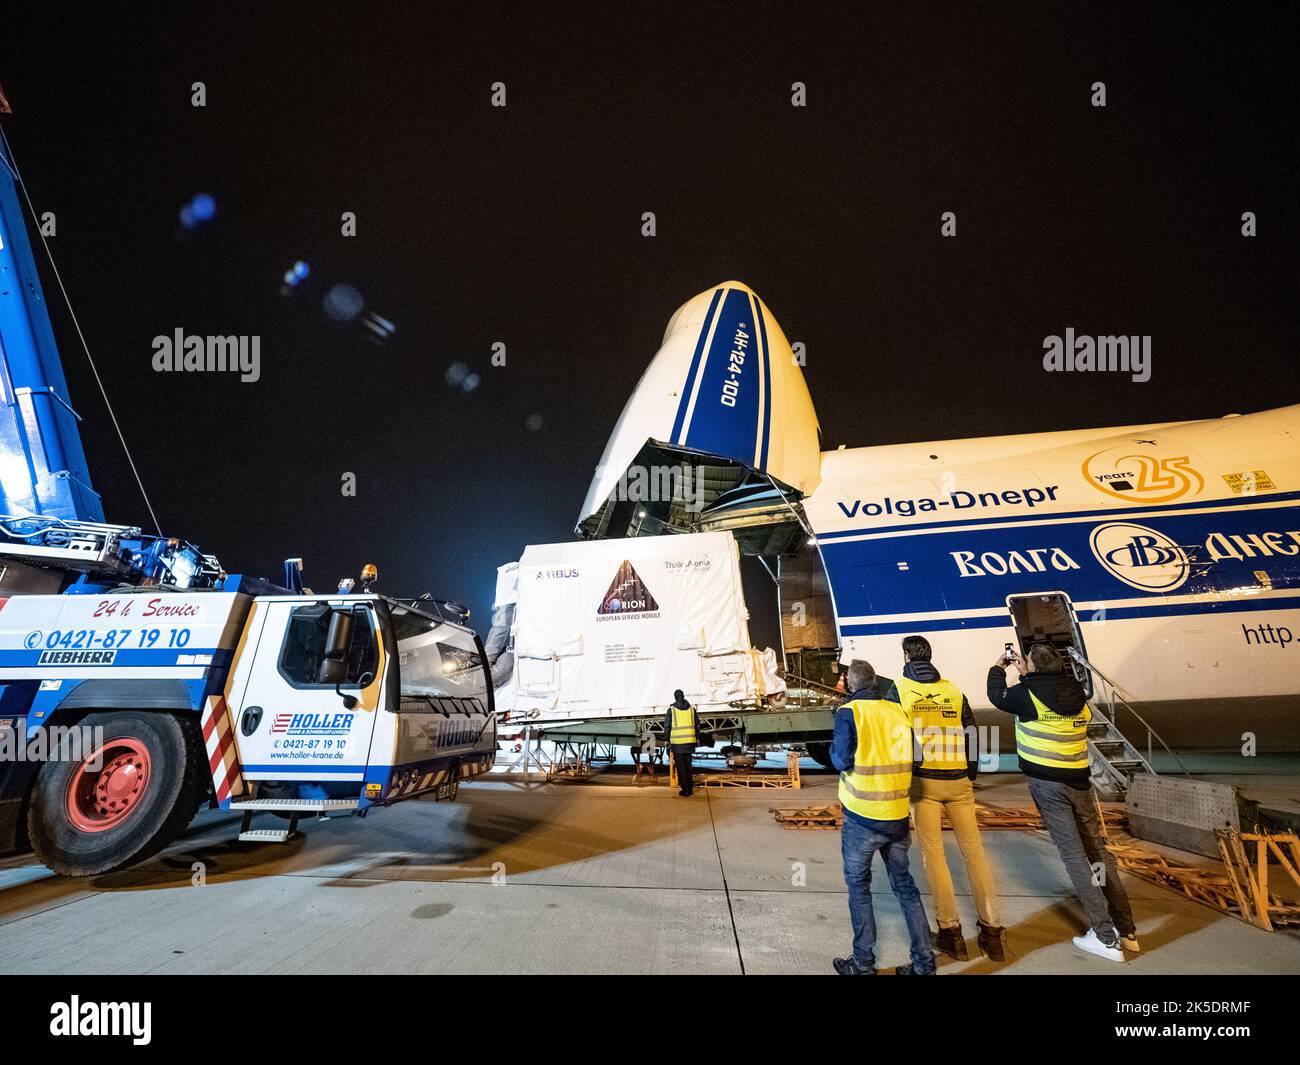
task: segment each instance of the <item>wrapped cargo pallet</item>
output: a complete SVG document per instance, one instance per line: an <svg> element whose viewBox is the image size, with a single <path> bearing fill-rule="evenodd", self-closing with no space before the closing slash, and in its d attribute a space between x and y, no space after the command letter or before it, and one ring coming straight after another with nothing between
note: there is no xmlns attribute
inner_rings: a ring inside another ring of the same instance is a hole
<svg viewBox="0 0 1300 1065"><path fill-rule="evenodd" d="M661 714L678 687L703 711L737 703L758 704L784 690L775 653L751 647L736 544L729 533L704 533L528 546L519 562L500 567L490 646L502 647L501 662L513 651L513 668L497 689L497 709L540 720L573 720ZM499 627L509 624L510 639L504 643Z"/></svg>

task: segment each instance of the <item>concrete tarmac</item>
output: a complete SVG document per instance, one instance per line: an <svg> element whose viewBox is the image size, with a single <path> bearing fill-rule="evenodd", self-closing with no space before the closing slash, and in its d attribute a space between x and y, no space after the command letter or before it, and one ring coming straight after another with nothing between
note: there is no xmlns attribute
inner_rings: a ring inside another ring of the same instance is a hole
<svg viewBox="0 0 1300 1065"><path fill-rule="evenodd" d="M0 970L13 973L614 973L830 974L832 958L849 953L850 934L837 831L790 831L775 825L770 808L833 803L835 777L807 773L802 791L701 789L685 800L661 785L631 786L628 775L609 769L605 783L526 785L494 779L461 787L456 803L410 802L368 816L304 822L304 834L284 844L240 844L237 815L205 811L177 844L139 868L81 881L52 876L28 855L0 861ZM1265 932L1127 875L1144 952L1122 965L1083 955L1069 943L1085 926L1056 852L1043 832L991 830L983 834L995 871L1012 956L1005 964L992 963L974 951L975 916L955 839L947 845L973 958L964 964L941 959L941 973L1096 974L1300 974L1300 935ZM907 944L900 913L878 862L874 884L881 968L907 962ZM980 779L977 798L997 806L1030 806L1022 777L1006 773ZM911 862L934 922L928 886L915 842ZM1270 777L1269 786L1300 800L1300 781Z"/></svg>

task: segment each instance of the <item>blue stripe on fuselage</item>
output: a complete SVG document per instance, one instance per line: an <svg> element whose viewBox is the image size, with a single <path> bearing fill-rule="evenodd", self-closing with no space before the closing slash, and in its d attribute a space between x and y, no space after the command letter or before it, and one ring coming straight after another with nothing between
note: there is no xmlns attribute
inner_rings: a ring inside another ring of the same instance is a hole
<svg viewBox="0 0 1300 1065"><path fill-rule="evenodd" d="M1203 595L1214 604L1246 602L1251 590L1300 591L1300 507L1241 509L1218 513L1190 512L1131 518L1111 511L1092 522L1058 523L1050 515L1030 525L966 527L895 537L829 542L818 539L839 618L868 618L873 615L920 614L972 610L1003 610L1007 595L1063 590L1076 603L1149 598L1153 605L1164 604L1166 595ZM1143 561L1142 552L1124 551L1125 532L1108 540L1109 564L1093 553L1092 534L1102 526L1131 526L1147 529L1181 547L1186 560L1186 576L1175 585L1160 588L1159 549L1151 551L1152 564ZM1275 548L1266 554L1250 536L1263 538ZM1246 548L1230 538L1243 537Z"/></svg>
<svg viewBox="0 0 1300 1065"><path fill-rule="evenodd" d="M939 518L923 523L867 526L816 534L820 544L866 535L899 532L924 532L936 529L1033 521L1045 522L1084 517L1108 518L1112 520L1127 520L1124 514L1168 513L1227 507L1251 507L1275 502L1300 500L1300 492L1279 492L1219 499L1146 506L1135 502L1129 511L1111 507L1048 514L1020 511L1011 516L987 516L949 519Z"/></svg>
<svg viewBox="0 0 1300 1065"><path fill-rule="evenodd" d="M685 443L680 437L685 420L701 359L714 315L724 290L720 288L714 292L708 311L701 327L683 390L679 398L679 403L670 438L671 442L679 444Z"/></svg>
<svg viewBox="0 0 1300 1065"><path fill-rule="evenodd" d="M1147 618L1185 616L1222 613L1283 611L1300 608L1300 596L1254 600L1214 601L1193 603L1171 604L1155 601L1151 605L1128 607L1106 607L1104 614L1105 621ZM842 637L918 633L1008 627L1012 624L1004 606L1000 614L974 617L938 617L908 622L864 623L844 625L839 629ZM1086 622L1104 620L1087 612L1079 614L1079 620Z"/></svg>
<svg viewBox="0 0 1300 1065"><path fill-rule="evenodd" d="M739 289L728 290L719 310L713 338L700 370L698 394L685 429L685 440L679 442L693 450L734 460L751 467L754 463L760 413L758 375L761 371L752 356L756 347L753 305L747 292ZM733 350L739 357L733 359Z"/></svg>
<svg viewBox="0 0 1300 1065"><path fill-rule="evenodd" d="M754 300L758 330L761 363L763 374L763 397L764 403L761 447L757 462L757 468L762 472L766 472L769 443L771 414L773 407L770 360L770 352L766 330L763 305L760 299L755 295Z"/></svg>

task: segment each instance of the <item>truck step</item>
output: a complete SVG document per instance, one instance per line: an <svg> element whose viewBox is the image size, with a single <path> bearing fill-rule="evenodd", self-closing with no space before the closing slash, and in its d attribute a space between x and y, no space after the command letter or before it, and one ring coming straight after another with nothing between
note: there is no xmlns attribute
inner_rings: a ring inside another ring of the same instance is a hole
<svg viewBox="0 0 1300 1065"><path fill-rule="evenodd" d="M354 810L358 807L359 799L257 799L233 801L230 806L231 810L272 811L282 811L296 813L318 813L336 811Z"/></svg>
<svg viewBox="0 0 1300 1065"><path fill-rule="evenodd" d="M283 843L290 837L291 833L288 829L250 829L241 832L238 837L239 842Z"/></svg>

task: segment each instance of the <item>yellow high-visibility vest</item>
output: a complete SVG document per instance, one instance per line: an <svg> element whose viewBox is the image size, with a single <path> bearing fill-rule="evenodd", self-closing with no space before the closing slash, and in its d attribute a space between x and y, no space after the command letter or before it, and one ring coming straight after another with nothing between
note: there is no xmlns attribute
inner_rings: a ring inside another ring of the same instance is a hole
<svg viewBox="0 0 1300 1065"><path fill-rule="evenodd" d="M1017 719L1015 728L1017 751L1020 759L1037 764L1060 769L1087 769L1089 765L1086 735L1087 726L1093 714L1087 704L1074 716L1065 716L1055 713L1031 692L1030 696L1038 716L1031 723Z"/></svg>
<svg viewBox="0 0 1300 1065"><path fill-rule="evenodd" d="M967 769L966 738L961 721L963 694L949 681L942 678L934 682L924 683L900 676L895 682L901 705L907 715L922 753L922 769L963 770Z"/></svg>
<svg viewBox="0 0 1300 1065"><path fill-rule="evenodd" d="M912 731L908 720L900 705L889 700L853 700L845 705L853 711L857 742L852 772L841 772L838 792L840 801L846 809L862 817L880 821L906 819L909 809L908 797L912 773Z"/></svg>
<svg viewBox="0 0 1300 1065"><path fill-rule="evenodd" d="M670 707L671 713L671 724L669 741L670 745L696 745L697 737L694 720L695 708L691 706L683 710L674 705Z"/></svg>

